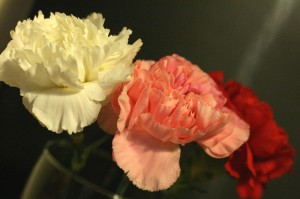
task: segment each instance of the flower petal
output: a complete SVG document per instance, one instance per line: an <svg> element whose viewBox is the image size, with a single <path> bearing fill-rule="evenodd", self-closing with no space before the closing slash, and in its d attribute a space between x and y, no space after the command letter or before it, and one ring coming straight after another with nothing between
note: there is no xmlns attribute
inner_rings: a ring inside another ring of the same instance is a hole
<svg viewBox="0 0 300 199"><path fill-rule="evenodd" d="M234 112L226 108L223 109L230 113L231 119L221 132L212 137L211 137L203 142L199 143L202 147L203 146L206 153L213 157L217 158L221 158L229 156L229 155L237 149L244 143L248 140L249 136L249 125L238 117Z"/></svg>
<svg viewBox="0 0 300 199"><path fill-rule="evenodd" d="M145 134L143 129L137 127L134 129L128 130L121 133L116 133L113 143L113 152L114 158L119 167L123 169L127 174L130 180L138 187L143 190L154 191L163 190L168 188L178 179L180 172L179 162L180 154L180 149L178 145L167 142L162 142L146 133Z"/></svg>
<svg viewBox="0 0 300 199"><path fill-rule="evenodd" d="M16 62L11 60L7 57L8 51L5 50L1 55L0 58L0 80L11 86L20 88L22 90L38 90L44 87L54 87L55 85L54 83L50 81L47 77L45 79L45 71L47 71L43 68L38 68L31 66L26 67L25 69L19 66ZM33 73L32 70L36 74L31 74Z"/></svg>
<svg viewBox="0 0 300 199"><path fill-rule="evenodd" d="M113 134L117 131L117 124L118 116L113 109L112 105L110 102L102 107L97 119L97 122L100 128L104 130L104 131L108 133Z"/></svg>
<svg viewBox="0 0 300 199"><path fill-rule="evenodd" d="M132 82L131 82L124 86L123 90L120 94L118 98L117 97L118 101L120 110L118 121L117 124L117 127L119 131L123 131L129 119L131 111L133 105L131 104L129 96L127 94L127 88L131 86Z"/></svg>
<svg viewBox="0 0 300 199"><path fill-rule="evenodd" d="M95 121L100 110L101 106L100 101L103 101L105 99L105 95L101 88L97 84L99 83L88 83L84 85L84 89L79 90L65 89L49 89L42 92L28 92L24 93L23 102L26 108L45 126L50 130L54 132L61 133L64 129L70 134L77 132L82 131L84 127L89 125Z"/></svg>

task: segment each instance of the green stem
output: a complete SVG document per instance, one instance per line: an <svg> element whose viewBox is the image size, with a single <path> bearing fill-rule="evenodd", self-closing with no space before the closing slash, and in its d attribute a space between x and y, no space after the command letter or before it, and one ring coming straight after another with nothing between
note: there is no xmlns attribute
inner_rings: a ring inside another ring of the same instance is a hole
<svg viewBox="0 0 300 199"><path fill-rule="evenodd" d="M105 136L104 136L100 139L96 141L90 145L85 149L81 155L81 161L84 163L86 163L86 161L88 158L91 152L98 148L100 146L110 138L111 138L111 135L109 134L105 134Z"/></svg>
<svg viewBox="0 0 300 199"><path fill-rule="evenodd" d="M120 195L120 198L122 198L127 189L129 184L130 184L130 182L126 174L124 173L121 181L116 191L116 195L117 193L119 197Z"/></svg>
<svg viewBox="0 0 300 199"><path fill-rule="evenodd" d="M112 136L109 134L105 134L105 135L91 144L86 147L81 154L78 146L75 146L75 150L72 162L72 170L76 172L78 172L83 168L85 167L86 163L87 160L91 152L98 148L100 146L110 138Z"/></svg>

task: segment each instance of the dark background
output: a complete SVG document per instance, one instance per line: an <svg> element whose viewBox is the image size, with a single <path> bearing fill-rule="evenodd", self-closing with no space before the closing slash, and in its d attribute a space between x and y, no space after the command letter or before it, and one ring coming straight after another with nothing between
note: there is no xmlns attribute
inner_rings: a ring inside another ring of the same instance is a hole
<svg viewBox="0 0 300 199"><path fill-rule="evenodd" d="M101 12L106 19L105 27L111 29L112 33L116 34L125 26L133 30L131 41L141 37L144 45L136 58L151 59L156 59L175 53L182 55L207 71L222 70L227 78L233 78L249 85L261 99L270 103L273 109L276 121L289 132L290 143L299 151L300 141L299 131L300 99L300 1L286 0L286 2L295 2L291 8L288 16L278 29L277 34L263 37L264 41L270 38L270 42L262 42L257 56L253 58L249 67L255 68L253 73L246 68L246 76L239 76L239 71L246 65L245 60L251 48L259 38L260 31L270 26L267 19L277 1L273 0L254 0L248 1L230 0L226 1L222 0L213 1L205 0L83 0L38 0L34 1L18 0L8 0L10 3L0 5L1 52L9 40L9 31L15 27L17 20L34 17L40 9L48 17L50 12L60 11L80 17L85 17L92 12ZM47 140L58 138L65 135L56 135L48 131L37 122L23 106L18 89L9 87L0 81L0 198L18 198L34 164ZM294 199L300 197L299 183L300 177L298 157L294 165L294 172L270 182L263 198L267 199L282 198ZM209 198L236 198L234 187L236 181L225 178L215 182ZM93 126L88 130L97 131L97 127ZM278 21L275 17L272 21Z"/></svg>

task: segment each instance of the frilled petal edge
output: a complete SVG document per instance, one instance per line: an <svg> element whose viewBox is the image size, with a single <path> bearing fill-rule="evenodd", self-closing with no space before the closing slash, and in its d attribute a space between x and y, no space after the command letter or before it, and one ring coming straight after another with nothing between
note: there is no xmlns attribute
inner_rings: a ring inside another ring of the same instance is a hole
<svg viewBox="0 0 300 199"><path fill-rule="evenodd" d="M101 108L101 101L105 100L105 95L101 87L99 87L98 82L92 82L84 84L84 89L74 90L66 88L59 88L47 89L43 91L33 92L23 92L23 102L26 108L38 119L40 123L48 128L48 130L58 133L60 133L64 130L70 134L82 131L84 127L88 126L96 120L98 115Z"/></svg>
<svg viewBox="0 0 300 199"><path fill-rule="evenodd" d="M215 158L221 158L229 156L232 153L248 140L250 128L248 124L237 116L234 112L224 107L224 111L228 112L230 114L231 118L229 122L225 126L222 131L217 134L216 135L205 142L199 144L203 147L206 152L206 153Z"/></svg>
<svg viewBox="0 0 300 199"><path fill-rule="evenodd" d="M141 189L151 191L157 191L167 189L176 181L180 174L179 157L180 159L180 149L178 145L168 142L162 142L148 134L143 132L144 130L135 128L137 129L127 130L121 133L117 132L115 135L113 142L113 152L114 158L119 167L124 170L124 171L132 182Z"/></svg>

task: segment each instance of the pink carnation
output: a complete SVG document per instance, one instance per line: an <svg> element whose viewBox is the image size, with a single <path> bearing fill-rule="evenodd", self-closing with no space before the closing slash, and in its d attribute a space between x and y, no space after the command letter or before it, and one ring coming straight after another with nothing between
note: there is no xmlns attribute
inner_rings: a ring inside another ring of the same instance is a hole
<svg viewBox="0 0 300 199"><path fill-rule="evenodd" d="M158 62L148 61L136 61L133 78L130 82L121 86L114 94L112 98L112 102L113 108L118 115L117 127L117 131L113 140L113 155L116 162L120 168L122 168L132 182L138 187L145 190L154 191L167 189L176 181L180 174L179 157L180 159L180 146L194 141L198 143L209 155L216 158L220 158L228 156L243 144L248 139L249 133L249 128L247 124L238 117L235 113L224 107L226 100L221 92L213 80L197 66L177 55L163 57ZM109 122L106 121L106 126L114 126ZM110 117L106 114L100 113L105 116ZM100 118L98 122L104 120Z"/></svg>

